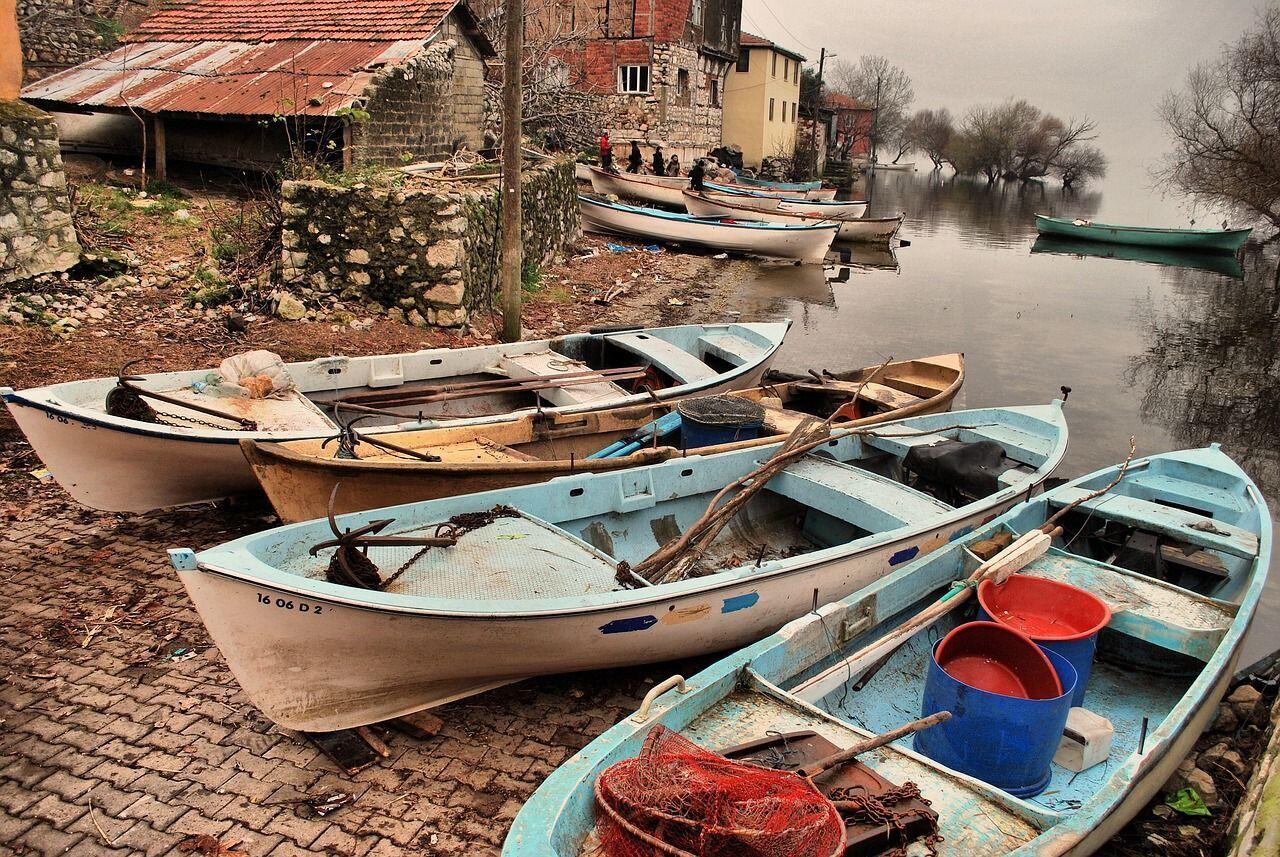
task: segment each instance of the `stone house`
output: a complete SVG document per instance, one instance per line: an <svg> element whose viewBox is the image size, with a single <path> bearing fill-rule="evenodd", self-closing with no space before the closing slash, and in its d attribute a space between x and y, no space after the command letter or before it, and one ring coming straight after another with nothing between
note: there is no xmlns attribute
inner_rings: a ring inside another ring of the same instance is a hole
<svg viewBox="0 0 1280 857"><path fill-rule="evenodd" d="M823 98L823 105L831 114L828 130L829 157L834 160L847 161L865 161L870 151L869 135L875 111L872 107L861 103L849 96L835 92L826 92Z"/></svg>
<svg viewBox="0 0 1280 857"><path fill-rule="evenodd" d="M334 0L194 0L166 8L144 20L117 49L41 79L23 89L22 98L61 117L88 113L101 119L90 128L67 121L63 144L94 151L134 151L145 144L155 164L155 175L163 177L168 158L249 168L265 167L299 155L336 165L388 164L443 157L464 145L475 151L482 147L485 119L484 62L495 54L466 4L457 0L367 0L355 4ZM70 128L85 128L80 141Z"/></svg>
<svg viewBox="0 0 1280 857"><path fill-rule="evenodd" d="M574 41L557 50L575 87L600 97L601 131L608 131L621 158L632 140L640 141L648 157L654 144L661 144L667 155L677 154L685 166L721 143L724 80L737 57L741 15L741 0L574 0L548 3L536 10L543 31L573 32Z"/></svg>
<svg viewBox="0 0 1280 857"><path fill-rule="evenodd" d="M795 154L799 114L801 68L805 60L803 56L762 37L744 32L740 36L738 60L728 75L724 91L723 122L723 141L742 148L744 166L759 170L762 160L773 157L790 158Z"/></svg>

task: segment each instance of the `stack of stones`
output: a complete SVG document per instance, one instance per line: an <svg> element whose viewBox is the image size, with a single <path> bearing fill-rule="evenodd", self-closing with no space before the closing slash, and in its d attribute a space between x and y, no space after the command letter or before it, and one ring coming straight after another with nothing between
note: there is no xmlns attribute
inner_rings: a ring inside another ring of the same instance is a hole
<svg viewBox="0 0 1280 857"><path fill-rule="evenodd" d="M0 101L0 187L6 189L0 195L0 284L25 279L39 274L69 269L79 260L80 249L71 220L70 203L59 147L57 126L49 115L20 101Z"/></svg>

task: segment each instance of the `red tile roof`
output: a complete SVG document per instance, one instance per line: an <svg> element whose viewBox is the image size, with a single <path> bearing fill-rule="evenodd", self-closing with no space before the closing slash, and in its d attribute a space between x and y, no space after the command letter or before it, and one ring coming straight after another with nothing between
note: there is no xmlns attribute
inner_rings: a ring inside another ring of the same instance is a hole
<svg viewBox="0 0 1280 857"><path fill-rule="evenodd" d="M126 40L135 42L216 41L260 42L299 39L324 40L390 41L429 38L458 3L454 0L192 0L163 10L145 20Z"/></svg>
<svg viewBox="0 0 1280 857"><path fill-rule="evenodd" d="M803 62L806 58L802 55L781 46L772 41L743 30L740 34L739 45L745 47L756 47L769 48Z"/></svg>
<svg viewBox="0 0 1280 857"><path fill-rule="evenodd" d="M842 93L834 92L827 92L824 96L824 106L834 110L849 110L870 111L874 109L871 106L864 104L853 98Z"/></svg>

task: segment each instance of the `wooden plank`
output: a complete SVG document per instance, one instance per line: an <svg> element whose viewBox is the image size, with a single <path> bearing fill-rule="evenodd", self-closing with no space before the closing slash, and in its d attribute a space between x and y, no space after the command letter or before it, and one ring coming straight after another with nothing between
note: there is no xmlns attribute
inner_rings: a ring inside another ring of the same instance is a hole
<svg viewBox="0 0 1280 857"><path fill-rule="evenodd" d="M717 373L692 354L666 341L642 332L630 332L626 333L610 334L605 337L608 341L650 361L654 366L683 383L693 383L710 380L717 377Z"/></svg>
<svg viewBox="0 0 1280 857"><path fill-rule="evenodd" d="M952 511L952 507L905 485L859 468L822 458L807 456L789 467L769 482L768 490L827 513L872 532L891 530L904 525L926 523Z"/></svg>
<svg viewBox="0 0 1280 857"><path fill-rule="evenodd" d="M699 341L710 354L739 366L751 364L758 361L765 349L741 337L729 334L702 336Z"/></svg>
<svg viewBox="0 0 1280 857"><path fill-rule="evenodd" d="M859 398L878 403L890 409L899 409L922 403L925 399L905 391L875 382L869 382L864 385Z"/></svg>
<svg viewBox="0 0 1280 857"><path fill-rule="evenodd" d="M166 134L164 120L158 116L153 119L154 179L163 180L167 178L167 151Z"/></svg>
<svg viewBox="0 0 1280 857"><path fill-rule="evenodd" d="M1117 493L1111 493L1082 503L1078 509L1097 513L1117 522L1169 535L1189 544L1251 560L1257 556L1259 548L1258 538L1256 534L1204 515ZM1087 491L1081 488L1060 488L1048 496L1049 502L1056 507L1062 507L1086 495Z"/></svg>

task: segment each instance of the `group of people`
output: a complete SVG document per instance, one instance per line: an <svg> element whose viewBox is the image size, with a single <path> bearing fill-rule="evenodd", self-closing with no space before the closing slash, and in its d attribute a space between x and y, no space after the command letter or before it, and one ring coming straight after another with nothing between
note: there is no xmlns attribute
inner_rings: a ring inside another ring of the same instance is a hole
<svg viewBox="0 0 1280 857"><path fill-rule="evenodd" d="M651 174L658 176L670 176L677 177L681 175L681 166L678 155L674 154L665 160L661 144L656 144L651 161ZM607 131L600 137L600 163L602 169L616 173L612 144ZM645 160L638 141L632 141L630 153L627 158L626 172L633 174L640 173ZM695 162L689 173L691 189L701 191L706 173L706 167L703 159L699 158Z"/></svg>

